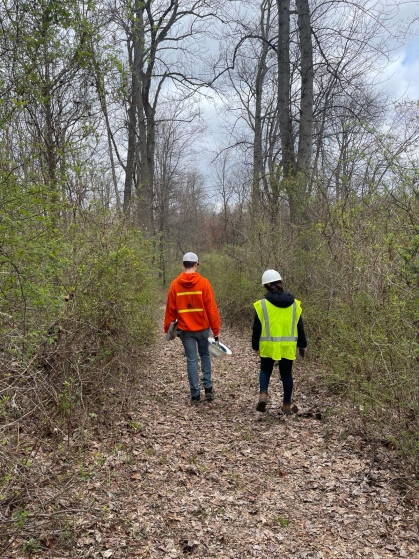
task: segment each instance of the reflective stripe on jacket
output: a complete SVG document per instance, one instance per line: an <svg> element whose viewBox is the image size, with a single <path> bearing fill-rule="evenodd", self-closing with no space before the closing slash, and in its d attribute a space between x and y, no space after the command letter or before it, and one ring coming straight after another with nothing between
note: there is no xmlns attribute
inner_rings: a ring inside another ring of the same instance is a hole
<svg viewBox="0 0 419 559"><path fill-rule="evenodd" d="M193 290L191 291L176 291L176 298L177 300L176 305L178 314L196 312L204 312L202 294L203 296L202 290Z"/></svg>
<svg viewBox="0 0 419 559"><path fill-rule="evenodd" d="M255 309L262 326L262 331L259 344L260 357L269 357L276 361L284 358L291 360L295 360L298 334L297 325L302 312L300 301L294 300L293 304L285 308L275 306L265 299L254 302Z"/></svg>

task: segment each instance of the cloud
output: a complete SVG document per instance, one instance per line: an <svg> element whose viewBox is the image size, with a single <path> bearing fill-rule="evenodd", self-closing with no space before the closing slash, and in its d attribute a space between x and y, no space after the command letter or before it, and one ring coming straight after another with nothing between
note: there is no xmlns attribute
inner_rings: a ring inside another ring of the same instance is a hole
<svg viewBox="0 0 419 559"><path fill-rule="evenodd" d="M392 94L395 98L406 97L413 100L419 99L419 37L410 37L404 45L398 49L393 57L393 61L389 64L383 74L383 89Z"/></svg>

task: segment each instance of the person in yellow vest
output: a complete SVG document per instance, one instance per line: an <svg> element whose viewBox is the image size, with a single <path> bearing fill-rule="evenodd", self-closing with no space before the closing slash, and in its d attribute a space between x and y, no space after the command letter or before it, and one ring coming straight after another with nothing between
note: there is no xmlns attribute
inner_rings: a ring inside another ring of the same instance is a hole
<svg viewBox="0 0 419 559"><path fill-rule="evenodd" d="M293 387L292 367L298 346L300 355L304 356L307 349L307 342L303 325L301 304L292 293L284 291L280 274L276 270L270 269L264 272L262 276L262 284L267 291L264 298L254 303L255 311L252 338L252 347L260 356L260 372L259 377L260 393L259 400L255 409L260 412L265 412L268 399L268 388L275 361L279 361L279 370L283 386L283 397L282 412L286 415L291 415L291 399Z"/></svg>

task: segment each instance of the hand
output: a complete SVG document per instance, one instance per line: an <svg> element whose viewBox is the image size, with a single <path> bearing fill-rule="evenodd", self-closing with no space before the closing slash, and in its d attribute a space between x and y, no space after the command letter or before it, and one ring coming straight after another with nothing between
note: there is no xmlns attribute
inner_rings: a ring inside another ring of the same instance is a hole
<svg viewBox="0 0 419 559"><path fill-rule="evenodd" d="M304 358L305 356L306 350L307 352L307 347L305 348L298 348L299 354L300 356Z"/></svg>

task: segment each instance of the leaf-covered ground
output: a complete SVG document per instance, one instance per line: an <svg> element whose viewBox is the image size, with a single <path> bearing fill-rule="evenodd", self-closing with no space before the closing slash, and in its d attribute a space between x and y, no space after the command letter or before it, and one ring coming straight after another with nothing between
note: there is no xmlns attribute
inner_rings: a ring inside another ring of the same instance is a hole
<svg viewBox="0 0 419 559"><path fill-rule="evenodd" d="M78 437L73 435L60 452L39 448L33 457L43 474L31 505L19 515L9 511L16 530L2 554L7 557L86 558L218 558L321 559L419 557L418 502L415 490L401 491L403 478L392 450L385 447L372 448L358 433L356 415L351 407L316 385L315 364L308 359L296 361L294 401L299 412L290 419L280 415L281 386L277 375L272 378L270 405L265 415L256 413L258 360L250 348L249 335L240 337L224 328L222 339L232 350L234 356L213 362L213 377L216 399L211 405L202 401L198 407L190 407L183 349L179 339L169 343L161 336L156 347L151 349L138 373L142 383L132 387L129 408L122 404L119 414L91 418L91 424ZM119 395L112 392L109 397L117 399Z"/></svg>

